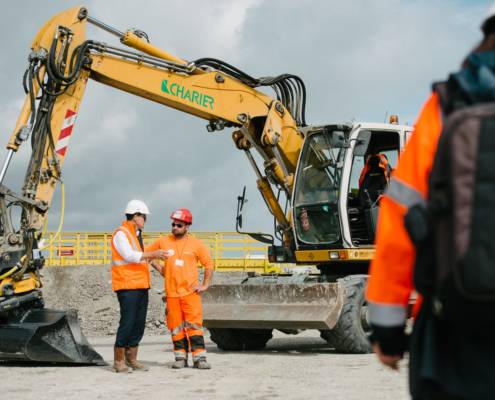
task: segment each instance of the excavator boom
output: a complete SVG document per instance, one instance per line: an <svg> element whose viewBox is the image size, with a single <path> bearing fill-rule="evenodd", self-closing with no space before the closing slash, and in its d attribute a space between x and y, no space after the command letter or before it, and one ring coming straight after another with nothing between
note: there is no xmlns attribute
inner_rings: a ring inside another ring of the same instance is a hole
<svg viewBox="0 0 495 400"><path fill-rule="evenodd" d="M90 16L84 7L77 7L56 15L41 28L32 43L24 84L27 94L15 128L7 144L7 156L0 172L0 359L21 359L46 362L101 363L101 359L90 347L79 329L75 313L45 309L41 289L42 284L39 271L43 267L42 244L43 228L56 186L63 183L62 171L70 140L88 80L92 79L101 83L207 120L209 132L229 127L236 128L233 137L236 147L245 152L257 175L258 187L287 242L291 240L290 221L273 190L273 186L290 197L299 154L304 138L297 127L304 124L305 87L298 77L287 75L271 78L256 79L220 60L205 58L188 62L153 45L141 31L120 31ZM1 185L15 152L29 139L32 149L21 192L17 193ZM86 30L88 22L116 36L125 47L118 47L86 39ZM279 94L276 100L255 88L259 86L271 86ZM21 219L19 224L14 224L9 211L13 206L20 209ZM259 167L251 153L253 149L262 156L263 166Z"/></svg>

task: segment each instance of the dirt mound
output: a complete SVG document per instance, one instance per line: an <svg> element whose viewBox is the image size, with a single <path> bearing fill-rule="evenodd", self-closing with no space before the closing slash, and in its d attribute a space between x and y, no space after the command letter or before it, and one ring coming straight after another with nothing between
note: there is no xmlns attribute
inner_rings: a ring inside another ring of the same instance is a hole
<svg viewBox="0 0 495 400"><path fill-rule="evenodd" d="M111 288L110 266L94 266L47 267L42 270L42 278L44 286L43 291L46 307L57 309L77 309L84 335L89 336L115 335L119 320L119 305L116 296ZM164 304L162 300L163 293L163 279L154 269L151 274L152 286L149 295L149 301L146 326L146 334L163 334L168 333L164 319ZM234 278L237 280L244 275L240 273L216 273L214 279L216 283L229 281Z"/></svg>
<svg viewBox="0 0 495 400"><path fill-rule="evenodd" d="M115 335L118 326L119 316L119 305L116 296L111 288L111 276L109 266L72 266L70 267L51 267L43 269L42 273L44 286L43 291L46 307L58 309L77 309L83 332L86 336ZM166 333L166 328L164 321L164 304L162 300L163 278L153 270L152 275L152 288L150 292L150 299L147 317L146 328L155 334Z"/></svg>

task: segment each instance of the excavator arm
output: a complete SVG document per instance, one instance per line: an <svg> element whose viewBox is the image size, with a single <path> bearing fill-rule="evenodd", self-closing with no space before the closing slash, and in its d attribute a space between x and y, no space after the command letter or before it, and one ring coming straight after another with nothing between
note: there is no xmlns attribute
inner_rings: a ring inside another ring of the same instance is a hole
<svg viewBox="0 0 495 400"><path fill-rule="evenodd" d="M199 117L209 121L208 129L212 131L230 127L236 128L233 138L237 147L246 152L258 176L258 184L266 201L281 227L287 229L289 224L267 181L283 190L290 196L292 191L294 174L303 138L297 126L304 124L304 86L299 78L289 75L273 78L255 79L222 61L211 59L202 59L188 63L161 50L131 31L122 33L88 16L85 8L76 8L57 15L43 27L33 42L25 82L27 93L23 108L7 147L9 151L6 162L0 176L0 184L13 154L30 135L33 151L21 195L37 203L30 213L30 227L36 231L40 230L62 170L70 135L89 78L104 84ZM84 38L88 21L119 36L121 42L137 51L114 47ZM279 99L271 98L254 87L270 84L277 91ZM257 167L251 154L253 147L264 160L263 172ZM298 115L297 121L293 118L289 109ZM40 100L35 99L41 93Z"/></svg>
<svg viewBox="0 0 495 400"><path fill-rule="evenodd" d="M44 262L39 248L43 227L57 184L62 181L62 171L70 139L88 79L92 79L101 83L207 120L209 132L231 127L235 129L232 135L236 148L244 151L257 176L257 185L270 211L274 216L285 243L291 243L290 217L284 212L273 190L273 186L290 198L293 189L296 166L304 138L299 128L304 126L305 90L303 82L297 77L287 74L276 77L255 78L220 60L205 58L189 62L169 54L150 43L145 33L141 31L121 32L90 16L84 7L76 7L54 17L45 24L32 43L28 69L24 76L25 100L18 120L7 146L7 156L0 173L0 333L9 331L9 335L22 335L26 325L19 322L31 318L35 321L30 338L39 341L39 329L52 333L48 328L64 321L74 334L74 317L50 314L43 309L39 271ZM30 142L32 150L21 192L16 193L2 185L7 169L15 153L26 140ZM22 349L0 348L0 355L23 353L28 359L40 361L91 362L98 359L93 353L86 357L87 343L74 338L77 356L72 355L65 358L57 356L28 356L27 341ZM86 39L86 30L88 22L117 36L125 47L117 47ZM18 206L21 211L20 228L15 229L10 210ZM276 98L270 97L256 88L267 85L275 90ZM258 166L252 152L253 148L263 159L262 167ZM18 331L1 328L2 321L10 328L18 323ZM84 338L80 332L71 336ZM43 329L39 325L39 320L43 320Z"/></svg>

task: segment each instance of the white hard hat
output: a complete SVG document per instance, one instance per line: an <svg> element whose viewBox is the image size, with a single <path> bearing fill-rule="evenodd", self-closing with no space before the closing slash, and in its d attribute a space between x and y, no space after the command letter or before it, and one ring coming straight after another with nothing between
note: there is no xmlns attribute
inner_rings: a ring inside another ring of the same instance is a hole
<svg viewBox="0 0 495 400"><path fill-rule="evenodd" d="M485 15L482 23L481 28L485 35L489 32L487 32L488 25L492 25L491 23L495 17L495 2L492 2L492 3Z"/></svg>
<svg viewBox="0 0 495 400"><path fill-rule="evenodd" d="M150 212L148 208L144 202L140 200L134 199L130 201L129 201L125 209L125 214L133 214L137 213L146 214L150 214Z"/></svg>

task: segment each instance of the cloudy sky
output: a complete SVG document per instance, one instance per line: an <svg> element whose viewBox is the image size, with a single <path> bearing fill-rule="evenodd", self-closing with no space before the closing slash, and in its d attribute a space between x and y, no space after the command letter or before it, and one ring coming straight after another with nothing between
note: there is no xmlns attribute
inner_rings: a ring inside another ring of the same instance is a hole
<svg viewBox="0 0 495 400"><path fill-rule="evenodd" d="M277 0L154 0L137 2L124 0L95 0L84 3L91 15L122 31L136 27L147 32L152 43L186 60L208 57L220 58L256 77L292 73L304 79L308 90L307 123L343 122L353 120L382 122L387 114L398 114L402 123L412 124L434 81L444 78L459 65L465 55L481 38L479 25L491 2L487 0L301 0L297 1ZM169 212L180 207L190 208L194 216L194 230L226 231L235 229L236 197L246 184L249 201L245 214L246 228L256 231L271 231L272 221L256 188L255 177L243 153L235 149L228 130L213 134L206 132L205 121L90 81L87 88L70 144L63 173L66 190L66 209L64 231L111 230L120 222L126 202L132 198L140 198L149 203L152 213L146 230L169 230ZM32 1L19 0L3 4L0 31L0 77L1 89L0 125L5 145L16 121L24 97L21 84L31 41L44 22L56 13L82 3L70 0ZM29 144L15 156L5 183L14 190L19 190L26 166ZM57 190L49 218L51 228L57 227L61 196ZM90 26L88 38L118 44L116 38Z"/></svg>

